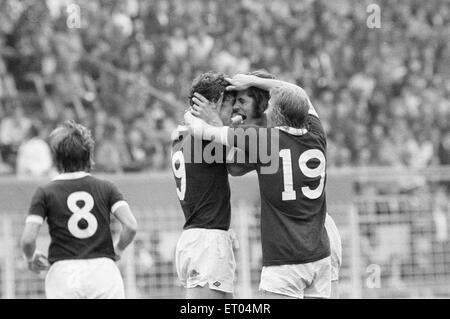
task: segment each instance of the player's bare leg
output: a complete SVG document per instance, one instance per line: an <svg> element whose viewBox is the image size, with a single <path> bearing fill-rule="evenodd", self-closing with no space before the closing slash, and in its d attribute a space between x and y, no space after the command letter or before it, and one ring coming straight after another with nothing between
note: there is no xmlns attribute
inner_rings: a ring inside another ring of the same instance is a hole
<svg viewBox="0 0 450 319"><path fill-rule="evenodd" d="M233 294L211 289L207 286L202 287L198 286L198 287L186 289L186 299L233 299Z"/></svg>

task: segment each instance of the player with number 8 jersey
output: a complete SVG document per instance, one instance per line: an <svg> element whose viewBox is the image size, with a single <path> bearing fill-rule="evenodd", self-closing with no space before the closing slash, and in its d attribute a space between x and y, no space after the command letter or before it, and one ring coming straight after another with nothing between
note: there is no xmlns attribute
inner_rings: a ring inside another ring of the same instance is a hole
<svg viewBox="0 0 450 319"><path fill-rule="evenodd" d="M52 264L58 261L70 259L83 259L104 257L115 260L115 256L110 227L111 214L115 212L120 206L127 204L116 186L107 181L101 180L86 172L76 172L72 173L63 173L55 177L49 184L38 188L32 199L27 222L41 222L47 220L52 238L49 249L48 261Z"/></svg>
<svg viewBox="0 0 450 319"><path fill-rule="evenodd" d="M48 263L51 265L46 277L45 289L47 298L69 299L82 298L124 298L123 282L119 270L114 262L119 259L123 251L132 241L136 233L137 223L128 205L120 191L113 183L96 178L89 173L91 167L94 142L86 128L69 120L57 128L50 134L50 145L59 174L48 184L37 189L32 199L22 238L22 249L31 269L35 271L45 270L44 264L45 257L35 249L37 234L42 224L47 220L51 240L48 253ZM118 241L114 246L110 227L112 213L123 226Z"/></svg>

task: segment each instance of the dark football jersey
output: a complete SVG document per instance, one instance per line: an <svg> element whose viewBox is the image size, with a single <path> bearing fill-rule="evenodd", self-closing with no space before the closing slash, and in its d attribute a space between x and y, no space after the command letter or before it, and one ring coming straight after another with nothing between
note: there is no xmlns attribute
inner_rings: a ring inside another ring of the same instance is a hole
<svg viewBox="0 0 450 319"><path fill-rule="evenodd" d="M250 163L249 153L244 150L234 147L227 149L227 167L229 172L234 171L236 172L239 171L239 175L244 175L251 171L256 170L258 166L255 162ZM235 128L241 128L246 129L251 127L256 129L260 127L252 124L242 124L240 125L232 126Z"/></svg>
<svg viewBox="0 0 450 319"><path fill-rule="evenodd" d="M308 130L301 130L287 127L269 128L249 128L229 130L228 143L236 147L243 147L238 141L242 141L250 136L256 136L257 141L250 142L248 138L244 146L248 157L256 159L256 163L261 197L261 235L264 266L290 264L308 263L322 259L330 255L329 240L324 226L326 214L326 198L325 194L326 172L326 137L319 119L313 115L308 115ZM270 154L272 143L278 143L277 154ZM269 173L263 170L272 164L276 168Z"/></svg>
<svg viewBox="0 0 450 319"><path fill-rule="evenodd" d="M230 225L231 212L230 201L230 189L228 179L228 172L226 167L225 158L226 154L225 149L222 145L216 144L216 149L221 149L223 154L216 154L219 158L218 160L206 162L203 153L206 148L213 146L212 142L196 140L192 137L184 127L179 126L173 137L172 152L172 167L176 183L178 197L185 216L185 220L184 229L195 228L202 228L228 230Z"/></svg>
<svg viewBox="0 0 450 319"><path fill-rule="evenodd" d="M76 259L85 259L107 257L114 260L115 256L110 226L111 214L112 210L124 203L123 196L112 183L98 179L86 173L78 172L60 175L47 185L38 188L33 197L29 211L29 217L47 219L51 240L48 259L51 264L59 260Z"/></svg>

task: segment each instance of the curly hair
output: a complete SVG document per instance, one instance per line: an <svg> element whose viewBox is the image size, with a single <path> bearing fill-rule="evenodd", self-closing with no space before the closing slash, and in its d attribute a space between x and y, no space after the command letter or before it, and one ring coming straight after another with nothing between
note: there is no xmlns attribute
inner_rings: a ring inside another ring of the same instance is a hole
<svg viewBox="0 0 450 319"><path fill-rule="evenodd" d="M263 117L263 112L267 109L270 96L269 92L256 87L249 87L246 94L254 100L253 107L253 111L252 118L259 119ZM246 73L249 75L253 75L262 78L273 79L277 78L275 76L264 70L257 70L252 72Z"/></svg>
<svg viewBox="0 0 450 319"><path fill-rule="evenodd" d="M70 120L61 124L50 133L49 140L50 147L53 157L54 162L59 172L90 171L94 163L93 159L94 147L95 143L92 137L90 130L72 120Z"/></svg>
<svg viewBox="0 0 450 319"><path fill-rule="evenodd" d="M225 80L226 75L219 72L209 71L198 76L193 80L191 88L189 95L189 105L193 105L192 97L193 98L195 93L199 93L211 102L217 102L220 98L223 92L224 96L224 99L234 97L236 93L232 91L226 91L225 88L230 84Z"/></svg>

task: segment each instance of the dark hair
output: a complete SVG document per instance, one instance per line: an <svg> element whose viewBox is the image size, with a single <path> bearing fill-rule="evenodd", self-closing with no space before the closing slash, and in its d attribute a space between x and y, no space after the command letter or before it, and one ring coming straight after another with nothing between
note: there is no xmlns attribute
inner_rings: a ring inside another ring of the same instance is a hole
<svg viewBox="0 0 450 319"><path fill-rule="evenodd" d="M195 92L199 93L211 102L217 102L220 98L223 92L224 96L224 99L231 96L235 96L236 93L231 91L226 91L225 89L229 84L225 79L225 74L217 72L209 71L198 76L194 79L191 88L189 95L189 105L193 105L192 99Z"/></svg>
<svg viewBox="0 0 450 319"><path fill-rule="evenodd" d="M55 164L59 172L90 171L94 163L93 160L94 144L95 144L90 131L82 125L70 120L71 121L66 121L51 132L50 137L50 146Z"/></svg>
<svg viewBox="0 0 450 319"><path fill-rule="evenodd" d="M246 94L254 100L253 107L253 111L252 118L258 119L262 118L264 111L267 109L270 96L269 92L256 87L249 87ZM246 73L249 75L253 75L262 78L275 79L275 76L264 70L257 70L252 72Z"/></svg>

